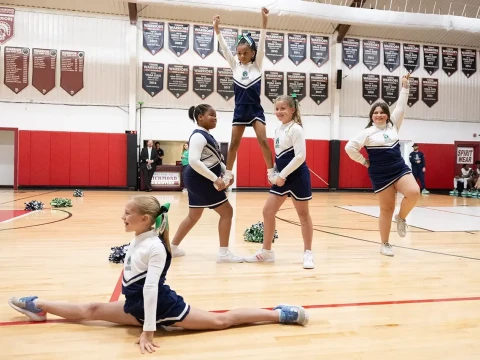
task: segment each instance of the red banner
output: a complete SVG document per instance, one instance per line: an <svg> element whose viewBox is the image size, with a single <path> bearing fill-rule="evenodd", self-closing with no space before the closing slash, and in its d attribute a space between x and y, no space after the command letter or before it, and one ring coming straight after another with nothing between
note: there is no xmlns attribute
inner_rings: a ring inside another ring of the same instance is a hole
<svg viewBox="0 0 480 360"><path fill-rule="evenodd" d="M28 86L29 72L29 59L30 51L28 48L14 47L5 47L4 58L4 84L17 94Z"/></svg>
<svg viewBox="0 0 480 360"><path fill-rule="evenodd" d="M33 49L32 54L33 64L32 85L39 91L44 95L45 95L53 89L55 88L56 71L57 55L57 51L52 49Z"/></svg>
<svg viewBox="0 0 480 360"><path fill-rule="evenodd" d="M14 34L14 27L15 9L11 8L0 7L0 45L4 44L12 38Z"/></svg>
<svg viewBox="0 0 480 360"><path fill-rule="evenodd" d="M84 85L84 63L85 53L80 51L73 51L61 50L61 80L60 84L63 89L72 96L73 96L81 90L83 89Z"/></svg>

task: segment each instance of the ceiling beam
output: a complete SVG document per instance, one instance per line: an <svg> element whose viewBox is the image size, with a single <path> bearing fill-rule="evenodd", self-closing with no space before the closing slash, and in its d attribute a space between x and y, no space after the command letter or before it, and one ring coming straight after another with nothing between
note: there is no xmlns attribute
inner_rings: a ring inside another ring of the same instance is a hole
<svg viewBox="0 0 480 360"><path fill-rule="evenodd" d="M131 25L136 25L138 18L137 14L138 14L137 8L137 4L135 3L130 3L129 1L128 5L130 21Z"/></svg>
<svg viewBox="0 0 480 360"><path fill-rule="evenodd" d="M349 29L351 25L345 24L338 24L336 28L337 33L338 31L337 42L342 42ZM353 0L351 4L350 3L350 7L354 7L361 8L363 7L366 1L367 0Z"/></svg>

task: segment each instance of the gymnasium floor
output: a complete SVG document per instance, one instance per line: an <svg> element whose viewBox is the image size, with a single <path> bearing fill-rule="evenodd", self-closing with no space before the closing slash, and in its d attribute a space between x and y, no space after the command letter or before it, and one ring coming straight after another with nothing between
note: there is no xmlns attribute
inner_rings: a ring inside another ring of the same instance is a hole
<svg viewBox="0 0 480 360"><path fill-rule="evenodd" d="M215 257L218 249L217 214L208 210L182 245L188 256L173 259L167 282L193 306L208 310L223 310L246 306L272 307L280 303L300 304L309 308L310 322L306 327L271 324L236 328L215 332L158 332L156 341L161 345L154 355L141 355L135 343L141 330L97 322L78 324L59 321L52 315L46 323L28 323L27 318L8 307L8 297L34 294L47 299L80 302L106 302L118 299L122 265L107 262L111 247L128 243L132 235L123 232L122 211L126 201L134 192L85 190L84 198L73 198L73 191L22 191L0 190L0 282L0 359L129 359L153 357L163 359L330 359L410 359L480 359L480 200L436 195L423 196L409 219L410 231L405 239L398 238L393 223L391 241L394 246L395 258L379 255L375 195L368 193L314 193L311 210L314 227L315 270L302 269L302 242L296 214L290 201L286 202L278 215L277 227L279 238L274 244L277 260L275 264L215 264ZM243 241L243 230L260 220L266 193L228 193L235 211L231 246L237 254L252 254L258 245ZM182 193L154 193L161 202L171 202L170 218L173 233L188 210L187 195ZM72 198L73 208L51 209L49 204L54 197ZM24 203L37 199L46 205L43 211L24 214Z"/></svg>

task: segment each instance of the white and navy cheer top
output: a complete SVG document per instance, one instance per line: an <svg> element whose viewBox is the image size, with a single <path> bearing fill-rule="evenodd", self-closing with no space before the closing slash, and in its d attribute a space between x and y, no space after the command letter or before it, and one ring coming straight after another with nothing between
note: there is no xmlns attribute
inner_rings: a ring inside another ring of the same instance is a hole
<svg viewBox="0 0 480 360"><path fill-rule="evenodd" d="M355 161L364 165L366 164L366 160L360 152L361 148L365 146L369 156L370 166L388 164L395 160L402 159L398 132L404 119L405 109L407 103L409 90L402 88L397 104L390 118L394 125L388 123L381 127L374 124L371 126L362 130L347 143L345 149L350 158Z"/></svg>
<svg viewBox="0 0 480 360"><path fill-rule="evenodd" d="M275 142L274 146L276 155L275 164L281 178L285 179L296 170L302 166L306 166L306 143L303 128L292 120L286 124L282 124L275 132Z"/></svg>
<svg viewBox="0 0 480 360"><path fill-rule="evenodd" d="M207 129L200 127L194 130L189 140L189 164L193 170L214 182L215 182L219 175L211 170L215 168L219 165L221 166L221 173L224 173L226 168L223 162L223 156L220 151L220 148L217 142Z"/></svg>
<svg viewBox="0 0 480 360"><path fill-rule="evenodd" d="M265 40L266 34L265 29L261 29L256 54L255 61L246 65L241 64L232 54L225 41L221 32L218 35L219 43L225 57L233 72L235 105L251 104L261 104L260 94L261 96L262 66L265 52Z"/></svg>
<svg viewBox="0 0 480 360"><path fill-rule="evenodd" d="M145 331L156 331L157 300L162 291L169 291L163 287L168 269L170 265L171 257L167 252L164 244L155 231L151 230L137 236L131 241L127 252L125 256L124 269L122 284L122 292L125 296L127 303L130 298L135 298L143 296L145 315L143 329Z"/></svg>

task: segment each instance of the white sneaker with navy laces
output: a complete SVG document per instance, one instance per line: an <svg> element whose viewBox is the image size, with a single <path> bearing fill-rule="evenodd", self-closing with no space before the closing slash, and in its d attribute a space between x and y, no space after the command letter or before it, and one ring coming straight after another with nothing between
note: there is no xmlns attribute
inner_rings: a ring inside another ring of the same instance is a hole
<svg viewBox="0 0 480 360"><path fill-rule="evenodd" d="M305 326L309 320L309 316L305 309L301 306L285 305L281 304L272 309L278 311L280 316L279 321L283 324L297 324Z"/></svg>
<svg viewBox="0 0 480 360"><path fill-rule="evenodd" d="M39 298L36 296L30 296L28 297L24 297L20 298L14 297L8 300L8 304L14 309L19 312L27 316L35 321L41 322L46 320L46 312L41 309L37 308L35 304L35 300Z"/></svg>

